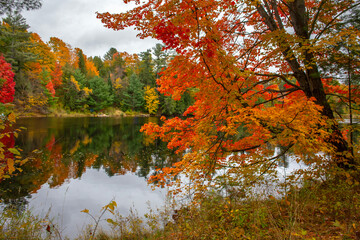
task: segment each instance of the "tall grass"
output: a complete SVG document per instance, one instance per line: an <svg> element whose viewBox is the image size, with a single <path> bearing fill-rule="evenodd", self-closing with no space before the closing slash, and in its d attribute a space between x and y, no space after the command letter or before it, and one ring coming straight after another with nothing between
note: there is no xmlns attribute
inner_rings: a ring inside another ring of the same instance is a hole
<svg viewBox="0 0 360 240"><path fill-rule="evenodd" d="M33 240L44 239L57 239L61 240L65 238L63 238L58 230L57 226L53 224L51 218L50 220L47 214L45 217L40 217L34 214L28 209L21 211L11 208L3 209L3 210L0 214L0 239Z"/></svg>

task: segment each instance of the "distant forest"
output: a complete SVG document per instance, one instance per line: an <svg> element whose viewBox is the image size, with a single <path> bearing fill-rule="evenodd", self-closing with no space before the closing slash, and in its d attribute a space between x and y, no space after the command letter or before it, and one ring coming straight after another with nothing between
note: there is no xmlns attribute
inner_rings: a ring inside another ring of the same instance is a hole
<svg viewBox="0 0 360 240"><path fill-rule="evenodd" d="M191 90L185 91L177 102L171 97L158 93L156 80L161 76L161 71L165 69L173 56L173 52L163 50L164 45L158 44L152 48L138 54L131 54L111 48L102 56L89 57L79 48L73 47L56 37L52 37L45 43L37 33L29 32L29 26L19 11L7 10L1 5L2 18L0 29L0 55L6 62L11 64L11 70L14 74L15 94L8 93L9 99L0 99L1 103L13 102L16 111L20 114L46 114L59 111L70 113L78 112L83 113L99 113L111 110L118 109L124 112L140 112L155 115L181 115L193 102ZM32 10L41 6L30 6L27 6ZM18 8L28 8L25 6L18 6ZM12 5L12 9L17 7Z"/></svg>

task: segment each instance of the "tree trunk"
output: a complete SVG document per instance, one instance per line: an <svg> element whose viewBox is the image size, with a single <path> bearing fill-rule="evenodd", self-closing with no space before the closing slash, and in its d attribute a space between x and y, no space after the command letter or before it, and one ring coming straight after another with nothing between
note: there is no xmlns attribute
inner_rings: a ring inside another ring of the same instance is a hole
<svg viewBox="0 0 360 240"><path fill-rule="evenodd" d="M296 79L303 90L307 97L316 99L316 104L322 107L322 115L333 122L328 130L332 134L328 141L334 148L335 154L335 160L338 166L345 169L353 168L355 164L355 160L351 153L349 146L342 135L338 124L334 118L333 110L331 108L326 98L326 96L314 54L308 50L304 50L302 59L303 59L302 66L286 39L283 38L277 43L279 47L283 48L283 56L293 72L293 75ZM295 0L287 2L290 14L290 19L296 35L305 42L309 39L308 24L308 20L304 0ZM282 30L282 24L280 19L276 19L272 13L266 11L264 6L259 4L257 10L270 31L273 32L278 30ZM302 70L303 65L307 67L306 71ZM298 44L302 47L303 43Z"/></svg>

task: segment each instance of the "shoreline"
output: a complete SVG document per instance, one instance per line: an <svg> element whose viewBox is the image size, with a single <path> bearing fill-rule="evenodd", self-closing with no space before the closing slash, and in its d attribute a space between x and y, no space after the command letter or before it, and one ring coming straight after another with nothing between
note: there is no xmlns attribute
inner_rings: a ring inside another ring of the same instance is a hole
<svg viewBox="0 0 360 240"><path fill-rule="evenodd" d="M45 114L33 113L21 114L14 112L18 119L19 118L33 118L52 117L60 117L58 118L67 117L104 117L102 118L111 117L148 117L152 116L150 114L142 113L127 114L123 112L119 113L100 113L96 114L86 113L55 113Z"/></svg>

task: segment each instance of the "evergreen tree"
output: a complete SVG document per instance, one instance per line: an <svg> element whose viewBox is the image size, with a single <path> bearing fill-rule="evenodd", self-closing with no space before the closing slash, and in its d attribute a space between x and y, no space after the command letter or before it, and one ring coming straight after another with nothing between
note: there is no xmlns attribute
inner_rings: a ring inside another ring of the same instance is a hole
<svg viewBox="0 0 360 240"><path fill-rule="evenodd" d="M31 33L27 32L29 25L27 25L26 20L19 14L11 14L6 17L3 21L3 23L0 27L0 50L4 55L7 61L12 64L13 69L17 72L19 72L26 62L31 61L35 59L35 54L29 53L28 48L32 47L33 45L30 40Z"/></svg>
<svg viewBox="0 0 360 240"><path fill-rule="evenodd" d="M7 14L15 12L19 13L20 12L24 9L29 10L34 10L39 9L42 5L42 1L40 0L1 0L0 3L0 15L4 14L8 13Z"/></svg>
<svg viewBox="0 0 360 240"><path fill-rule="evenodd" d="M103 57L105 61L107 60L111 60L109 61L113 60L113 58L114 54L118 52L117 49L112 47L113 48L110 48L108 52L103 56L105 57Z"/></svg>
<svg viewBox="0 0 360 240"><path fill-rule="evenodd" d="M123 105L128 109L130 109L134 111L137 110L142 110L144 105L144 96L143 85L137 76L138 75L132 74L129 79L129 84L125 90L123 94Z"/></svg>
<svg viewBox="0 0 360 240"><path fill-rule="evenodd" d="M348 93L346 97L341 97L339 102L337 99L332 100L332 104L335 105L336 112L342 114L346 111L349 117L350 127L350 135L349 140L351 148L354 142L352 125L353 123L353 113L354 109L359 109L358 105L355 105L354 97L360 90L360 75L358 70L360 69L360 46L358 42L358 34L354 34L353 31L344 31L345 28L346 30L353 29L360 29L360 8L356 7L351 10L350 13L343 17L343 21L337 24L337 28L339 39L335 44L329 46L323 53L329 56L327 60L320 63L320 66L324 72L326 74L334 80L330 83L333 85L339 85L340 82L346 85Z"/></svg>
<svg viewBox="0 0 360 240"><path fill-rule="evenodd" d="M141 82L145 85L152 86L150 87L155 87L156 83L155 82L155 78L153 70L153 66L151 52L152 51L148 50L145 52L140 53L141 61L139 64L140 71L139 72L139 77Z"/></svg>
<svg viewBox="0 0 360 240"><path fill-rule="evenodd" d="M62 100L64 107L70 109L71 111L78 110L82 109L83 108L85 103L86 103L87 95L81 90L85 87L90 87L87 85L89 85L84 74L78 69L74 70L70 69L66 69L66 71L64 71L63 94L63 98Z"/></svg>
<svg viewBox="0 0 360 240"><path fill-rule="evenodd" d="M92 60L94 63L96 67L99 72L99 76L103 78L107 78L108 77L108 73L105 68L104 65L104 64L102 60L99 56L95 56Z"/></svg>
<svg viewBox="0 0 360 240"><path fill-rule="evenodd" d="M77 52L78 60L78 65L81 72L82 72L86 77L87 73L85 62L85 58L82 50L80 49L79 48Z"/></svg>
<svg viewBox="0 0 360 240"><path fill-rule="evenodd" d="M163 115L172 116L175 114L176 110L176 101L171 98L171 96L168 96L160 95L161 109Z"/></svg>
<svg viewBox="0 0 360 240"><path fill-rule="evenodd" d="M29 84L25 75L24 69L27 62L33 61L37 58L35 54L29 52L29 48L32 48L34 45L30 40L31 33L27 32L28 26L25 19L18 12L13 14L9 14L4 20L0 27L0 52L2 52L7 62L11 63L13 71L15 72L15 76L16 86L17 92L23 92L29 88Z"/></svg>
<svg viewBox="0 0 360 240"><path fill-rule="evenodd" d="M113 96L111 93L111 89L110 85L101 78L97 76L89 80L89 86L92 91L89 96L87 102L89 106L89 108L94 110L95 111L99 111L112 105L114 98L113 100Z"/></svg>
<svg viewBox="0 0 360 240"><path fill-rule="evenodd" d="M156 78L160 78L159 74L163 69L167 67L168 54L167 52L163 50L164 46L165 45L161 44L158 43L153 49L153 53L155 57L154 62L154 73L156 74Z"/></svg>

